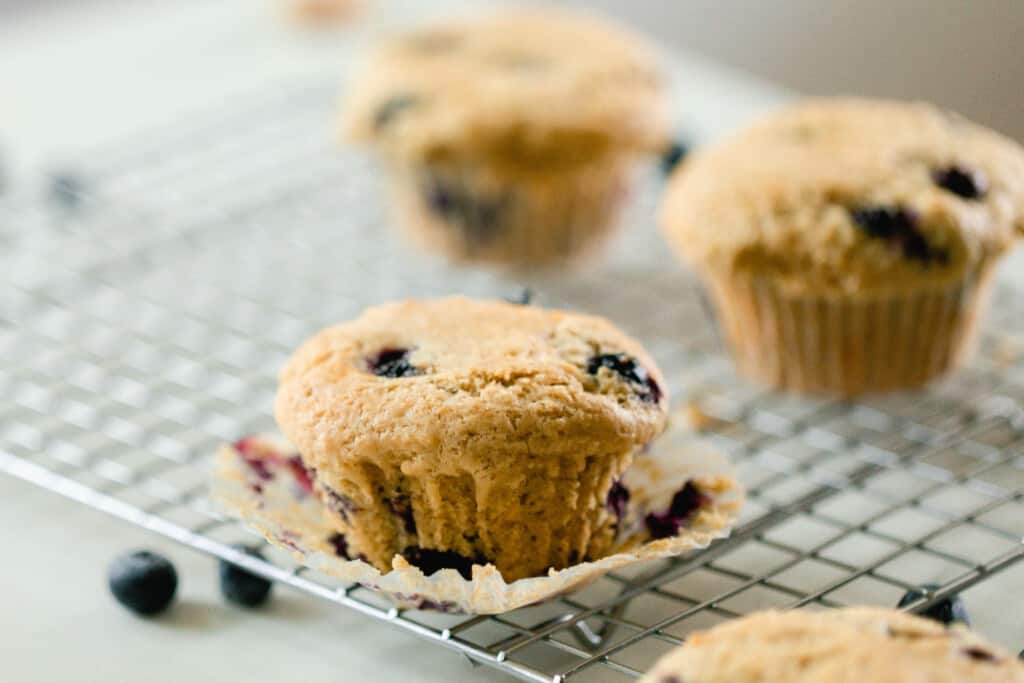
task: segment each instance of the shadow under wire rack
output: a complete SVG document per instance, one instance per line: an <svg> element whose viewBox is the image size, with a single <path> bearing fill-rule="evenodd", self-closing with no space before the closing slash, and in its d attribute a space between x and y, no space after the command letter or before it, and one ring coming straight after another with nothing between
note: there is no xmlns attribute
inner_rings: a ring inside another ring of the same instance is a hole
<svg viewBox="0 0 1024 683"><path fill-rule="evenodd" d="M650 220L661 179L651 170L629 222L599 263L573 272L529 277L527 282L469 267L454 267L409 247L386 227L374 166L365 157L331 148L326 134L336 97L333 77L267 90L159 131L92 151L51 182L45 196L0 197L0 247L6 256L0 299L0 469L368 616L528 681L631 680L692 631L762 608L829 607L863 603L894 606L905 592L930 583L938 587L909 608L920 610L956 592L965 596L978 629L1012 647L1024 639L1001 600L1024 587L1020 572L1001 572L1024 557L1024 303L1007 288L998 293L978 356L968 368L925 392L850 402L802 399L759 390L734 377L692 278L663 249ZM743 518L731 538L695 555L615 572L577 593L500 616L460 616L396 610L366 588L344 585L295 564L289 555L267 547L265 561L238 553L230 544L253 538L241 525L221 515L207 498L208 459L219 443L273 428L270 412L277 370L293 347L314 331L388 299L456 293L489 297L514 296L523 283L540 293L542 302L605 315L642 340L663 368L677 404L687 402L702 414L707 436L732 458L750 494Z"/></svg>

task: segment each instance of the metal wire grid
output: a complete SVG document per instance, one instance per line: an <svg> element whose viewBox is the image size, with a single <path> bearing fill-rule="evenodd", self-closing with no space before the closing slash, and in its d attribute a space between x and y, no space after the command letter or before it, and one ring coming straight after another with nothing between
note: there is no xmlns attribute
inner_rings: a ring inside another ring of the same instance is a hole
<svg viewBox="0 0 1024 683"><path fill-rule="evenodd" d="M999 295L978 362L926 394L883 398L856 404L805 400L759 391L733 378L692 282L662 250L648 220L659 181L649 177L634 221L642 226L623 235L601 265L581 272L527 278L548 302L608 315L642 339L666 370L675 397L686 397L710 425L708 435L733 457L751 493L742 523L732 538L692 557L616 572L571 596L501 616L465 617L395 610L369 590L339 584L296 565L290 556L268 547L266 562L240 554L229 545L252 536L209 505L206 460L219 442L273 427L269 415L276 369L295 345L315 329L386 299L456 292L482 296L512 295L519 281L469 268L452 268L380 231L385 222L368 160L331 151L323 133L335 95L331 80L278 89L215 114L82 157L72 197L58 190L55 203L23 202L0 209L0 237L8 253L0 330L0 393L0 468L217 556L407 630L526 680L622 680L636 677L689 632L764 607L826 607L865 603L894 605L905 591L930 581L940 586L915 609L967 588L980 628L1010 643L1018 637L992 597L1007 588L1014 572L981 582L1021 559L1024 528L1024 361L1024 307L1006 291Z"/></svg>

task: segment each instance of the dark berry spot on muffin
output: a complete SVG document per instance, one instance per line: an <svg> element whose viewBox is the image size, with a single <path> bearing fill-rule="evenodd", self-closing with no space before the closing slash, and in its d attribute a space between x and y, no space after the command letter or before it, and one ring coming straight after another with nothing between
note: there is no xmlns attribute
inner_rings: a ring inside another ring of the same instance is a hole
<svg viewBox="0 0 1024 683"><path fill-rule="evenodd" d="M708 497L702 493L693 482L687 482L685 486L674 495L668 509L662 513L651 513L646 516L645 523L653 539L665 538L675 536L683 526L701 507L709 502Z"/></svg>
<svg viewBox="0 0 1024 683"><path fill-rule="evenodd" d="M296 455L288 458L287 463L296 481L305 493L310 494L313 492L313 477L311 472L305 466L300 456Z"/></svg>
<svg viewBox="0 0 1024 683"><path fill-rule="evenodd" d="M422 371L411 364L409 358L411 351L407 349L384 349L368 361L370 371L379 377L394 378L410 377L422 374Z"/></svg>
<svg viewBox="0 0 1024 683"><path fill-rule="evenodd" d="M517 296L513 297L509 297L505 299L507 302L520 305L530 305L534 296L533 290L529 288L523 288Z"/></svg>
<svg viewBox="0 0 1024 683"><path fill-rule="evenodd" d="M345 522L349 522L349 514L360 510L351 498L336 491L327 485L320 484L327 498L326 502L329 508L339 515Z"/></svg>
<svg viewBox="0 0 1024 683"><path fill-rule="evenodd" d="M260 455L257 451L256 443L254 437L246 437L236 442L233 446L252 473L259 479L263 481L270 481L274 476L268 466L269 457Z"/></svg>
<svg viewBox="0 0 1024 683"><path fill-rule="evenodd" d="M410 501L404 497L387 500L387 504L392 513L401 519L405 530L408 534L413 535L417 534L417 529Z"/></svg>
<svg viewBox="0 0 1024 683"><path fill-rule="evenodd" d="M681 679L676 676L672 675L668 675L661 678L661 683L682 683Z"/></svg>
<svg viewBox="0 0 1024 683"><path fill-rule="evenodd" d="M327 538L327 542L331 545L336 556L345 559L351 559L349 555L347 539L342 533L335 533Z"/></svg>
<svg viewBox="0 0 1024 683"><path fill-rule="evenodd" d="M656 403L660 401L662 394L660 387L644 367L638 364L635 359L625 354L618 354L602 354L591 358L588 363L587 370L589 374L596 375L600 368L604 367L619 375L622 379L633 385L637 395L643 402Z"/></svg>
<svg viewBox="0 0 1024 683"><path fill-rule="evenodd" d="M949 263L949 254L945 249L932 247L920 229L918 218L914 212L904 207L869 206L852 209L851 214L854 223L871 238L884 240L900 250L905 259L918 262L924 265L935 263L942 265Z"/></svg>
<svg viewBox="0 0 1024 683"><path fill-rule="evenodd" d="M667 176L672 173L689 153L689 147L683 142L677 141L670 144L662 153L660 159L660 167L663 174Z"/></svg>
<svg viewBox="0 0 1024 683"><path fill-rule="evenodd" d="M609 511L616 516L619 523L625 516L630 498L630 492L617 478L613 482L606 499L606 506Z"/></svg>
<svg viewBox="0 0 1024 683"><path fill-rule="evenodd" d="M452 551L437 550L411 546L404 550L401 554L409 563L419 568L425 575L429 576L443 569L455 569L464 578L468 580L472 579L472 565L477 564L486 564L486 561L475 561Z"/></svg>
<svg viewBox="0 0 1024 683"><path fill-rule="evenodd" d="M968 657L975 661L989 663L997 663L1001 660L995 654L983 648L977 646L973 646L963 650L963 653Z"/></svg>
<svg viewBox="0 0 1024 683"><path fill-rule="evenodd" d="M947 625L955 623L962 623L969 626L971 622L966 606L959 595L954 595L931 606L919 615ZM939 586L934 584L924 584L920 590L915 589L908 591L900 600L897 606L902 608L919 600L928 594L938 590Z"/></svg>
<svg viewBox="0 0 1024 683"><path fill-rule="evenodd" d="M399 115L419 105L421 101L421 97L411 94L405 93L393 96L380 105L377 110L374 117L374 128L379 131L382 130L392 123Z"/></svg>
<svg viewBox="0 0 1024 683"><path fill-rule="evenodd" d="M983 198L987 191L987 181L984 175L979 171L973 170L958 165L954 165L941 169L937 169L932 172L933 181L940 187L962 198L970 200L977 200Z"/></svg>
<svg viewBox="0 0 1024 683"><path fill-rule="evenodd" d="M424 198L431 211L444 220L459 227L465 240L470 247L484 245L491 241L499 233L506 208L510 201L507 195L496 197L484 197L478 196L456 183L434 175L429 178L424 188Z"/></svg>

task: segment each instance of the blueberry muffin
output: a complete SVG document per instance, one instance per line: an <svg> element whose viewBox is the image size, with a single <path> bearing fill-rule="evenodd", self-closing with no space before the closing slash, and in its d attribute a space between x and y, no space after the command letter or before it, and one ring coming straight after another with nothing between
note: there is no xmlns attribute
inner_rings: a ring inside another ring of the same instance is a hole
<svg viewBox="0 0 1024 683"><path fill-rule="evenodd" d="M971 347L995 266L1024 231L1024 150L1016 143L982 127L925 104L838 98L805 101L774 114L721 144L696 153L673 177L663 201L661 220L667 239L705 280L741 372L770 386L845 396L919 386L957 366Z"/></svg>
<svg viewBox="0 0 1024 683"><path fill-rule="evenodd" d="M428 572L448 566L467 573L471 564L494 564L508 582L604 555L613 544L616 528L615 483L639 450L664 428L668 402L661 373L641 346L604 319L501 302L452 298L428 301L407 301L371 308L355 320L326 329L307 341L282 369L275 416L287 437L297 448L317 494L333 512L349 552L386 572L397 554Z"/></svg>
<svg viewBox="0 0 1024 683"><path fill-rule="evenodd" d="M1024 668L1014 656L994 646L960 626L948 628L939 623L893 610L863 607L821 612L762 612L691 635L683 645L662 658L640 683L903 683L918 681L930 683L1024 683Z"/></svg>
<svg viewBox="0 0 1024 683"><path fill-rule="evenodd" d="M661 74L644 41L625 30L593 16L565 11L530 9L437 25L394 38L379 50L351 82L342 123L347 139L374 145L387 169L398 219L418 241L457 260L473 260L526 266L564 261L600 243L612 229L629 190L638 158L663 147L667 140L667 111Z"/></svg>

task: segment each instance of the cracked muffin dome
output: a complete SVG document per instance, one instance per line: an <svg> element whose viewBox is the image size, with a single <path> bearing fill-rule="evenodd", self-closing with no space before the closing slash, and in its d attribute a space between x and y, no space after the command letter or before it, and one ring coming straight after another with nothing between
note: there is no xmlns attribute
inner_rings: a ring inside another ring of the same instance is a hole
<svg viewBox="0 0 1024 683"><path fill-rule="evenodd" d="M280 427L300 452L318 493L335 515L353 556L362 556L384 571L398 554L415 564L450 566L493 563L508 582L602 555L614 542L616 517L607 499L616 479L629 465L638 449L655 437L665 425L668 402L661 373L641 346L601 318L499 302L477 301L458 297L426 301L403 301L369 309L357 319L324 330L303 344L283 369L275 409Z"/></svg>
<svg viewBox="0 0 1024 683"><path fill-rule="evenodd" d="M1024 233L1024 150L1015 141L927 104L847 98L811 99L773 114L719 145L695 153L672 179L661 210L664 233L679 253L698 268L765 278L793 293L871 293L951 283L987 268Z"/></svg>
<svg viewBox="0 0 1024 683"><path fill-rule="evenodd" d="M628 30L591 14L551 9L518 9L476 18L438 24L401 35L383 44L355 77L343 116L343 128L349 138L385 144L391 154L410 158L435 160L451 156L496 157L507 163L535 164L539 157L549 164L559 159L571 162L625 149L654 149L668 141L668 120L661 72L646 42Z"/></svg>
<svg viewBox="0 0 1024 683"><path fill-rule="evenodd" d="M693 633L684 644L661 659L640 683L860 683L867 680L873 683L961 683L965 681L980 683L1024 683L1024 666L1013 656L960 626L948 628L939 623L894 610L868 607L859 607L818 612L764 612L727 622L708 631Z"/></svg>

